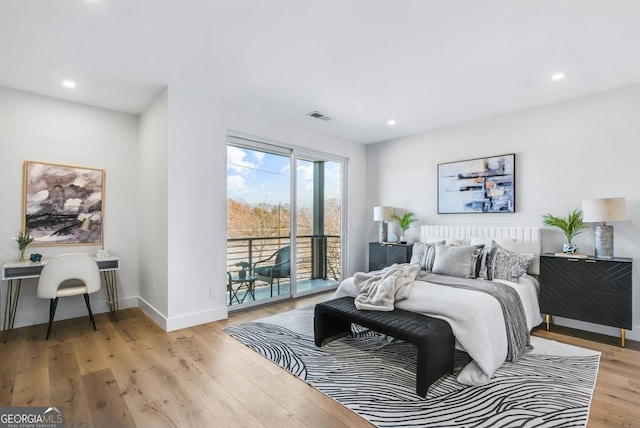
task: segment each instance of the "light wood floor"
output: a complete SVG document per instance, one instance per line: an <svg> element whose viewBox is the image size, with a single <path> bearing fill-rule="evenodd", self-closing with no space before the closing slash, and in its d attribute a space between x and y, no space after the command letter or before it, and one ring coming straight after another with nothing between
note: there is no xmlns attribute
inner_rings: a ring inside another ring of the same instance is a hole
<svg viewBox="0 0 640 428"><path fill-rule="evenodd" d="M328 299L326 294L238 313L225 320L166 334L138 309L121 310L119 323L108 314L97 315L98 332L93 331L87 318L55 322L51 339L45 342L46 325L14 329L6 343L0 343L0 406L63 406L66 422L65 427L109 427L128 426L151 427L347 427L370 426L366 421L252 351L221 331L225 326L244 322ZM539 329L534 335L601 351L602 357L588 427L640 427L640 343L628 341L626 349L619 348L615 339L554 327L550 333Z"/></svg>

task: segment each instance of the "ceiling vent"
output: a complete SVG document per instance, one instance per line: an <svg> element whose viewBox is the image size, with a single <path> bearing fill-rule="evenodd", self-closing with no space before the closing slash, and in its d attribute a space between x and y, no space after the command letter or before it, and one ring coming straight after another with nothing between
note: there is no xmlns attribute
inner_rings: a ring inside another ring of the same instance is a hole
<svg viewBox="0 0 640 428"><path fill-rule="evenodd" d="M320 119L324 121L328 121L332 120L332 118L317 111L312 111L314 112L307 113L307 116L314 117L312 118Z"/></svg>

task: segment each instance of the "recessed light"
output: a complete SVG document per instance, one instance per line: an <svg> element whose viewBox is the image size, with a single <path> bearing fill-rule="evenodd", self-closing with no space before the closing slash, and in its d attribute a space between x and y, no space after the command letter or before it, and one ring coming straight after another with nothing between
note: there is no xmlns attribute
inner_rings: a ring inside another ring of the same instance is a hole
<svg viewBox="0 0 640 428"><path fill-rule="evenodd" d="M566 76L566 74L562 72L557 72L559 73L555 73L551 76L552 80L554 80L556 81L564 79Z"/></svg>
<svg viewBox="0 0 640 428"><path fill-rule="evenodd" d="M394 126L396 123L395 119L392 119L388 120L387 124L389 125L387 126Z"/></svg>
<svg viewBox="0 0 640 428"><path fill-rule="evenodd" d="M63 86L64 86L68 88L74 88L76 87L76 83L73 81L69 80L65 80L62 82Z"/></svg>

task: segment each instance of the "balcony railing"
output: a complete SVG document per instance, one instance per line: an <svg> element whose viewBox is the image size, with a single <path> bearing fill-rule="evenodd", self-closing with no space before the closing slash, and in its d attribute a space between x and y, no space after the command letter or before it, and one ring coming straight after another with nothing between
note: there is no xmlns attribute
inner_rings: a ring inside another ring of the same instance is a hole
<svg viewBox="0 0 640 428"><path fill-rule="evenodd" d="M300 235L295 238L297 255L296 264L296 281L312 279L332 279L339 282L341 275L341 264L340 235L323 235L319 236L309 235ZM251 266L256 262L267 258L283 247L291 244L291 239L287 235L277 237L263 237L227 238L227 271L236 272L241 269L235 264L242 261L249 262Z"/></svg>

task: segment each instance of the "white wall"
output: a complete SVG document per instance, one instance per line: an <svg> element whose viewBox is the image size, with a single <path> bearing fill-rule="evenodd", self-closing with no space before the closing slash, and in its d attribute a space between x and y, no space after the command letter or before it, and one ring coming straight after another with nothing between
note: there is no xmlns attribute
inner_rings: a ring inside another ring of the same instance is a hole
<svg viewBox="0 0 640 428"><path fill-rule="evenodd" d="M421 224L456 224L541 226L542 214L564 215L576 208L581 208L582 200L604 197L625 196L631 221L615 224L615 256L634 258L633 279L634 330L627 335L640 341L640 197L636 175L640 150L640 84L616 90L533 109L369 146L367 152L368 181L367 198L367 212L374 206L383 204L414 211ZM503 154L516 152L516 214L437 214L437 163ZM543 251L551 252L560 251L563 237L561 232L546 228L543 232ZM615 336L619 335L619 329L560 319L559 323ZM575 238L575 242L582 252L593 253L593 233L591 229ZM416 223L407 234L413 241L418 238L419 228ZM376 240L375 225L370 221L369 239Z"/></svg>
<svg viewBox="0 0 640 428"><path fill-rule="evenodd" d="M121 258L122 267L118 274L121 307L139 306L167 331L226 317L226 134L231 130L286 144L312 148L348 158L349 187L347 193L349 208L348 275L365 267L366 229L360 227L364 218L366 165L364 146L313 132L214 102L200 95L172 88L166 90L138 117L7 89L0 88L0 117L4 118L0 132L0 198L3 202L0 212L0 237L0 260L15 260L18 246L8 238L20 231L22 212L22 164L25 159L103 168L106 172L105 207L105 246ZM47 322L48 304L35 298L35 280L24 280L15 327ZM56 319L84 316L86 310L80 297L77 302L60 304ZM37 248L46 257L69 251L95 252L95 247ZM102 294L92 299L96 312L107 311L106 296ZM210 289L214 290L215 297L210 299Z"/></svg>
<svg viewBox="0 0 640 428"><path fill-rule="evenodd" d="M117 274L121 307L137 306L138 286L138 258L137 247L138 237L135 219L137 215L136 191L138 156L138 120L136 116L81 105L4 88L0 88L0 228L0 262L15 261L17 256L17 244L8 238L16 235L21 228L23 211L23 161L28 160L101 168L106 170L104 228L105 247L122 259L122 268ZM15 323L15 327L48 322L48 301L35 297L36 281L31 279L23 281ZM59 303L55 319L71 318L87 315L82 296L74 296ZM93 254L100 246L29 246L26 255L36 252L48 257L67 252L84 252ZM95 312L108 311L105 289L92 296L92 306ZM6 287L3 283L0 289L3 315Z"/></svg>
<svg viewBox="0 0 640 428"><path fill-rule="evenodd" d="M232 130L287 144L320 149L325 152L349 158L349 207L351 218L357 219L350 224L349 259L349 274L364 267L365 232L358 226L363 216L366 166L364 146L313 132L214 102L199 95L172 87L169 89L168 210L168 292L169 303L166 329L171 330L226 317L227 309L225 300L226 278L226 134ZM218 297L210 298L210 288Z"/></svg>
<svg viewBox="0 0 640 428"><path fill-rule="evenodd" d="M138 182L134 184L139 196L137 209L139 214L135 220L138 226L139 238L140 307L159 324L164 327L168 308L168 280L167 276L168 252L168 137L168 91L165 89L146 110L140 117L139 138L139 147Z"/></svg>

